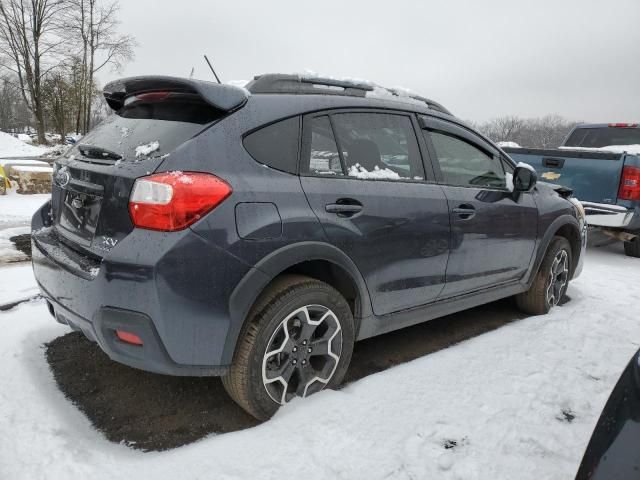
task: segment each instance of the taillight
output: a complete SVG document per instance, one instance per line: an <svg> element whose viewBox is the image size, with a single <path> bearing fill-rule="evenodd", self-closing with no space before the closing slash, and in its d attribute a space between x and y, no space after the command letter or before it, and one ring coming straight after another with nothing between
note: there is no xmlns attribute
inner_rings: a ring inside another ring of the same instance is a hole
<svg viewBox="0 0 640 480"><path fill-rule="evenodd" d="M640 200L640 168L631 166L624 166L618 194L618 199L623 200Z"/></svg>
<svg viewBox="0 0 640 480"><path fill-rule="evenodd" d="M638 124L636 123L609 123L608 126L614 128L634 128L638 127Z"/></svg>
<svg viewBox="0 0 640 480"><path fill-rule="evenodd" d="M129 202L129 211L133 224L139 228L163 231L175 231L184 229L195 222L222 202L232 193L232 188L224 181L212 174L176 171L155 174L137 179L134 185Z"/></svg>

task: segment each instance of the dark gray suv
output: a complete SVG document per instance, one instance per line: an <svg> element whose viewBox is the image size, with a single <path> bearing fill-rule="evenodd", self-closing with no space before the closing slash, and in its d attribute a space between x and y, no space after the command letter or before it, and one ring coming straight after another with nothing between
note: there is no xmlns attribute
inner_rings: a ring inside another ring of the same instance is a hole
<svg viewBox="0 0 640 480"><path fill-rule="evenodd" d="M570 279L580 273L586 237L583 212L568 190L536 182L535 172L525 165L515 165L503 151L431 100L374 85L274 73L257 77L243 89L200 81L166 77L133 77L106 86L104 95L114 113L55 163L52 199L32 218L33 267L54 318L93 339L112 359L137 368L170 375L221 376L228 393L253 416L265 420L289 399L337 386L345 374L356 341L516 294L519 306L531 314L544 314L561 300Z"/></svg>

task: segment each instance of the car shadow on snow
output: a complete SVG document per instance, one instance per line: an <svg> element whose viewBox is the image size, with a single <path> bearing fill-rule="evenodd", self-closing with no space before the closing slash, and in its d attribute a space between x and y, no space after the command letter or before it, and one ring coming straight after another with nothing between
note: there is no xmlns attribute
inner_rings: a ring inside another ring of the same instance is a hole
<svg viewBox="0 0 640 480"><path fill-rule="evenodd" d="M72 401L109 440L143 450L167 450L193 442L209 434L223 434L255 426L259 423L247 414L229 398L218 378L192 378L157 375L130 368L112 361L93 343L87 340L82 334L73 332L47 343L46 356L58 386L68 399ZM516 310L513 299L508 299L362 341L357 343L345 383L356 381L366 376L412 360L497 328L525 317Z"/></svg>

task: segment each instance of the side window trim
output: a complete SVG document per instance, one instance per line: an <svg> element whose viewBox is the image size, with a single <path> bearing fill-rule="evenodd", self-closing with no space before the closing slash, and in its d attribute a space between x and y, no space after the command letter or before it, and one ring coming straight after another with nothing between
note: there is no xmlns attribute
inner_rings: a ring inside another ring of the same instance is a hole
<svg viewBox="0 0 640 480"><path fill-rule="evenodd" d="M332 114L327 115L335 143L337 148L342 170L342 175L347 176L347 171L346 161L344 157L343 151L340 138L336 133L336 129Z"/></svg>
<svg viewBox="0 0 640 480"><path fill-rule="evenodd" d="M499 152L492 146L476 135L464 128L451 122L433 117L422 115L419 118L419 123L423 130L433 131L437 131L457 137L469 143L494 158L498 156Z"/></svg>
<svg viewBox="0 0 640 480"><path fill-rule="evenodd" d="M333 138L337 148L342 170L342 175L336 178L347 178L345 166L338 144L333 125L331 120L329 111L321 111L301 115L301 130L298 163L298 176L322 178L329 178L322 175L314 174L309 171L309 166L305 165L311 154L312 138L312 129L311 125L313 120L317 118L327 117L332 132Z"/></svg>
<svg viewBox="0 0 640 480"><path fill-rule="evenodd" d="M437 182L443 185L454 186L462 188L478 188L464 185L454 185L446 182L442 173L435 148L431 136L431 132L439 132L459 139L478 149L493 158L497 160L505 175L506 171L502 155L496 150L481 139L465 129L459 126L447 121L424 115L419 115L419 124L422 129L424 138L431 158L437 160L432 162L432 166L436 174ZM483 187L486 189L502 191L508 191L508 188L494 187Z"/></svg>
<svg viewBox="0 0 640 480"><path fill-rule="evenodd" d="M419 120L419 116L415 113L412 117L412 121L417 140L424 171L425 173L425 183L439 183L439 176L440 172L436 154L430 141L425 136Z"/></svg>

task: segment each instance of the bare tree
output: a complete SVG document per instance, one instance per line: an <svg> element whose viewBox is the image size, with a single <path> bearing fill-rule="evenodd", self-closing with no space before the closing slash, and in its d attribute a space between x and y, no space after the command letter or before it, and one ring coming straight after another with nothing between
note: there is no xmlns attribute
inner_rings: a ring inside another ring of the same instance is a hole
<svg viewBox="0 0 640 480"><path fill-rule="evenodd" d="M116 0L106 4L100 0L67 0L70 6L65 23L67 31L71 34L79 46L79 50L77 54L81 66L80 79L81 88L80 113L77 129L85 133L90 127L92 116L92 107L95 88L95 78L97 73L108 66L115 70L119 70L123 64L133 58L133 49L136 44L132 36L118 33L118 28L120 23L117 17L120 5Z"/></svg>
<svg viewBox="0 0 640 480"><path fill-rule="evenodd" d="M559 146L568 133L578 122L569 121L558 115L548 115L541 118L525 119L515 116L506 116L493 119L487 122L476 125L477 129L496 142L505 141L512 141L524 147L537 148L551 148Z"/></svg>
<svg viewBox="0 0 640 480"><path fill-rule="evenodd" d="M54 57L57 48L63 40L58 36L58 20L65 7L64 0L0 0L0 66L14 73L17 77L19 89L24 101L34 116L39 143L45 143L44 111L42 101L42 82L49 69L55 64Z"/></svg>
<svg viewBox="0 0 640 480"><path fill-rule="evenodd" d="M513 138L517 137L525 126L525 122L524 119L514 116L505 116L496 118L483 125L483 133L484 133L495 141L508 141Z"/></svg>
<svg viewBox="0 0 640 480"><path fill-rule="evenodd" d="M21 99L18 89L15 84L15 80L8 75L4 74L0 79L0 130L7 131L14 128L15 117L16 113L16 105Z"/></svg>
<svg viewBox="0 0 640 480"><path fill-rule="evenodd" d="M69 101L73 87L68 80L67 76L62 68L52 71L44 80L42 87L42 100L45 111L57 132L59 133L61 142L64 143L66 137L67 129L70 123L71 112L69 108L71 104Z"/></svg>

